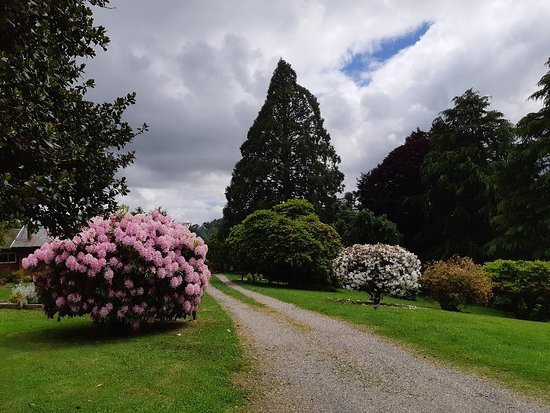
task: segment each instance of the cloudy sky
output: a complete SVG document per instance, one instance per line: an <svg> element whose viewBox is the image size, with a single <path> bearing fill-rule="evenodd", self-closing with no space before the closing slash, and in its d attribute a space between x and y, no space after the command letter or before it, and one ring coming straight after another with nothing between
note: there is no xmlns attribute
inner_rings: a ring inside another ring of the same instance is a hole
<svg viewBox="0 0 550 413"><path fill-rule="evenodd" d="M530 111L538 110L540 103L527 101L527 97L536 90L536 84L547 69L544 65L550 55L550 2L546 0L447 0L341 0L217 0L112 0L109 9L94 9L96 23L105 26L111 41L107 52L98 51L98 56L87 63L87 76L96 79L96 88L88 95L93 100L106 101L135 90L138 102L127 111L127 121L137 126L144 122L150 125L149 132L136 138L129 149L136 150L136 163L124 171L132 194L120 200L134 207L139 205L148 210L161 205L176 219L198 223L220 217L225 203L224 189L229 184L233 166L240 158L239 148L264 101L271 76L280 57L289 62L297 73L299 83L307 88L318 98L325 125L342 160L340 168L345 174L346 190L355 190L358 176L374 167L416 127L426 130L440 111L450 107L452 98L471 87L491 97L492 106L514 123Z"/></svg>

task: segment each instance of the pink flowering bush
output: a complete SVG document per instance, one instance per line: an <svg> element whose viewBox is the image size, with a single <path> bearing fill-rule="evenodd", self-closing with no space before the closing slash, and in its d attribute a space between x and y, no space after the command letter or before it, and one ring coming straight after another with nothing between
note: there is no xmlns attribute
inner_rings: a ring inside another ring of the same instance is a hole
<svg viewBox="0 0 550 413"><path fill-rule="evenodd" d="M132 326L135 330L143 323L152 323L159 320L176 319L190 314L194 316L210 277L210 272L204 261L208 249L202 239L183 226L156 211L152 211L149 215L139 214L112 215L109 219L98 217L92 219L82 231L72 239L56 240L46 244L22 261L23 266L34 272L33 280L48 317L53 318L57 313L58 319L90 314L95 323L116 323Z"/></svg>
<svg viewBox="0 0 550 413"><path fill-rule="evenodd" d="M372 244L362 245L356 244L343 250L333 262L334 273L344 288L365 291L370 295L375 305L378 305L385 294L391 294L404 297L409 292L417 290L419 286L418 281L420 274L421 264L416 255L399 246L395 246L383 244Z"/></svg>

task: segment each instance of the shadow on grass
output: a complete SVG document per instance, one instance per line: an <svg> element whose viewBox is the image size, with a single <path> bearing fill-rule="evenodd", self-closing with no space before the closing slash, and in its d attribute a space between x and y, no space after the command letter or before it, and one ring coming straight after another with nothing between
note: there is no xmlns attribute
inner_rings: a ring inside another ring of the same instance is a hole
<svg viewBox="0 0 550 413"><path fill-rule="evenodd" d="M137 337L142 337L169 333L173 331L186 329L191 327L189 323L194 321L188 320L182 320L158 322L152 325L147 325L136 331L123 326L114 326L96 325L91 322L84 324L82 319L79 325L63 325L63 321L58 322L52 321L56 323L55 327L31 331L13 332L9 333L3 341L2 345L17 348L33 348L51 345L56 347L71 346L69 347L80 346L95 345L120 341L131 340Z"/></svg>
<svg viewBox="0 0 550 413"><path fill-rule="evenodd" d="M323 286L319 286L297 285L280 282L277 282L265 280L252 280L248 279L242 280L229 278L231 282L242 286L247 285L254 286L265 287L284 290L293 289L303 291L333 292L338 292L337 288L333 287Z"/></svg>

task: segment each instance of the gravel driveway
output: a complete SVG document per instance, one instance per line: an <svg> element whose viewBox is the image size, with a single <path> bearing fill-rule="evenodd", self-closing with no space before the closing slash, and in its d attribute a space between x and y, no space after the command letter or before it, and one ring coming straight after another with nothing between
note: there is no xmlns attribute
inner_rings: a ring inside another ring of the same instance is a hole
<svg viewBox="0 0 550 413"><path fill-rule="evenodd" d="M316 412L378 412L460 412L492 412L496 413L515 412L550 412L550 408L516 395L489 382L446 367L435 365L384 340L341 321L335 320L242 288L232 283L225 276L219 275L221 280L242 293L266 305L265 309L247 305L210 286L208 291L231 315L245 346L247 356L252 358L254 367L242 384L253 387L253 397L245 408L245 412Z"/></svg>

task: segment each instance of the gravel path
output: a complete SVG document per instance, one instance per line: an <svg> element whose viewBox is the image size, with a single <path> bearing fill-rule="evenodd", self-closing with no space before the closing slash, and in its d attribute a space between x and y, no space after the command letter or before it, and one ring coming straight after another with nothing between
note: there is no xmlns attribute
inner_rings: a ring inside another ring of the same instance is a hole
<svg viewBox="0 0 550 413"><path fill-rule="evenodd" d="M447 367L437 366L382 339L344 323L242 288L232 283L225 276L219 275L220 279L231 287L265 305L265 309L255 308L229 296L210 286L208 291L232 316L244 342L247 355L253 359L253 370L243 384L256 389L250 402L246 407L246 412L305 412L347 412L424 412L459 413L476 412L513 413L543 412L550 413L550 408L513 394L488 381L461 373Z"/></svg>

